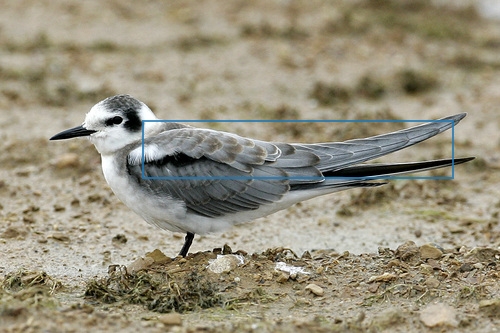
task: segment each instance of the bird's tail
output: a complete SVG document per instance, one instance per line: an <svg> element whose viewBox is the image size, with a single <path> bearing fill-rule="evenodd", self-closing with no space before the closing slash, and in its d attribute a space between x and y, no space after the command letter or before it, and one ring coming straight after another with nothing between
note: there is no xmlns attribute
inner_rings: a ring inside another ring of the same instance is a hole
<svg viewBox="0 0 500 333"><path fill-rule="evenodd" d="M323 173L325 177L332 178L342 178L363 179L370 178L383 179L390 176L419 172L445 167L464 163L474 159L474 157L465 157L467 158L447 159L443 159L419 162L391 163L386 164L382 163L364 164L351 166L338 170L326 172Z"/></svg>
<svg viewBox="0 0 500 333"><path fill-rule="evenodd" d="M432 121L416 126L394 132L367 138L350 140L342 142L336 142L313 144L298 144L294 145L296 149L301 150L311 151L319 157L320 161L316 166L322 173L343 170L351 166L371 160L408 147L428 139L451 128L466 116L466 112ZM415 163L410 166L416 167ZM453 164L450 160L449 165Z"/></svg>
<svg viewBox="0 0 500 333"><path fill-rule="evenodd" d="M417 172L421 172L464 163L474 159L476 157L465 157L467 158L445 159L417 162L397 163L386 164L382 163L366 164L350 166L340 170L324 172L325 180L320 182L296 185L292 185L291 190L297 190L320 189L329 193L357 187L372 187L386 184L386 182L374 182L374 180L388 180L392 176Z"/></svg>

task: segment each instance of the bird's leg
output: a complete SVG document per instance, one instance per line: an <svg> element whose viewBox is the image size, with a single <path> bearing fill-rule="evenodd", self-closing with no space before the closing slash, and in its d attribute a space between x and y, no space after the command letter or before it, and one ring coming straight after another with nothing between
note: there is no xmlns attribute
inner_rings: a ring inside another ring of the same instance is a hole
<svg viewBox="0 0 500 333"><path fill-rule="evenodd" d="M185 237L185 241L183 246L179 254L180 256L185 257L187 256L189 249L193 241L194 237L194 233L188 232L187 233Z"/></svg>

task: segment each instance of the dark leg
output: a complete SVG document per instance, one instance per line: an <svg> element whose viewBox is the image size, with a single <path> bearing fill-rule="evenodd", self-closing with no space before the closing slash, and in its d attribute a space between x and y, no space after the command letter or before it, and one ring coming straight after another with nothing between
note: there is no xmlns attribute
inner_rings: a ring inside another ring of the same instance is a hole
<svg viewBox="0 0 500 333"><path fill-rule="evenodd" d="M186 257L188 253L190 247L193 241L194 237L194 233L188 232L187 233L185 237L185 241L183 246L179 254L180 255L183 257Z"/></svg>

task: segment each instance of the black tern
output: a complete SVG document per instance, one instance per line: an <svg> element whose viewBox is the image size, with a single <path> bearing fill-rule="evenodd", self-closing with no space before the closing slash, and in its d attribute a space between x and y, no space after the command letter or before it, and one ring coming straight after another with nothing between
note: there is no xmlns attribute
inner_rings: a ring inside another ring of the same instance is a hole
<svg viewBox="0 0 500 333"><path fill-rule="evenodd" d="M242 137L231 133L194 127L174 122L147 122L143 131L143 121L159 120L147 105L129 95L118 95L107 98L93 106L87 114L82 125L61 132L49 139L56 140L87 136L101 155L103 174L110 187L121 201L146 221L162 229L185 233L185 241L179 255L186 257L195 235L222 231L234 225L253 220L287 208L296 203L322 195L353 188L378 186L386 183L374 179L456 165L472 160L474 157L385 164L380 163L364 164L362 163L419 143L449 129L465 117L465 113L442 118L443 122L430 122L394 132L361 139L313 144L268 142Z"/></svg>

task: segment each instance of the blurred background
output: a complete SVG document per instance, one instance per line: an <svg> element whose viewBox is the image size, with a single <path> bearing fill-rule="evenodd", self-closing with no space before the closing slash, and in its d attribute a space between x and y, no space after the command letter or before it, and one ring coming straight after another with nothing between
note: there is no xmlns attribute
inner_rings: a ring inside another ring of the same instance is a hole
<svg viewBox="0 0 500 333"><path fill-rule="evenodd" d="M499 136L500 114L500 10L497 0L446 1L442 0L272 1L99 1L0 1L0 252L9 254L0 258L0 271L19 266L39 266L55 274L86 275L104 271L109 263L125 263L157 247L169 255L176 255L184 236L155 230L118 202L105 183L101 173L99 155L88 141L48 142L49 136L82 123L85 113L102 98L125 92L145 102L163 119L434 119L465 111L469 114L455 130L455 156L477 156L476 161L456 168L456 181L424 182L399 182L371 191L353 191L318 199L216 236L196 237L193 252L227 244L250 252L285 245L299 252L318 248L357 252L376 252L379 246L392 248L409 239L421 243L433 241L448 247L500 245L498 221L500 189L498 185L500 162ZM357 124L326 124L272 125L214 124L221 129L266 140L287 141L338 141L400 129L405 125L390 123L362 127ZM397 155L397 159L416 160L450 156L450 136L443 136Z"/></svg>

